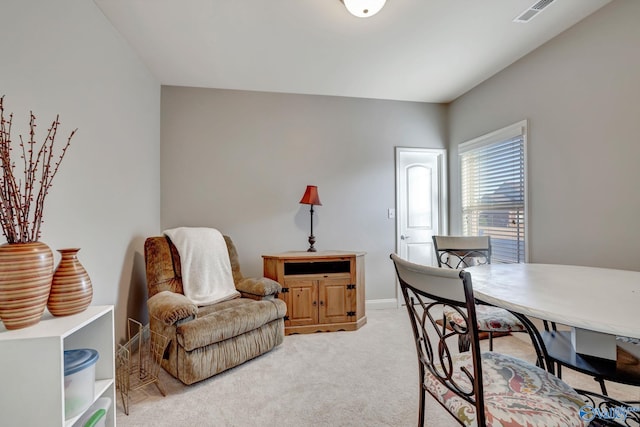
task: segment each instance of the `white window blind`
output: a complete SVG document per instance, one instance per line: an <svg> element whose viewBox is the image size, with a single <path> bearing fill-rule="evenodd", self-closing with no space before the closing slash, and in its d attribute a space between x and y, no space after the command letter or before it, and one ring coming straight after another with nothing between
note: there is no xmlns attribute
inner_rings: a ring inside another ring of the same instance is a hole
<svg viewBox="0 0 640 427"><path fill-rule="evenodd" d="M522 122L460 145L459 149L461 181L462 230L464 235L480 236L491 235L493 263L520 263L526 261L526 172L525 168L526 140L526 122Z"/></svg>

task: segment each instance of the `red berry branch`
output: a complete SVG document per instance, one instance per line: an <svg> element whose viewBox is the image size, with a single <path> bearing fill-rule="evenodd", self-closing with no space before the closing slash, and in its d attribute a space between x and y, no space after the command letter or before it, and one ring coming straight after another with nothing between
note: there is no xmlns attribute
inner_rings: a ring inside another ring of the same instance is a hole
<svg viewBox="0 0 640 427"><path fill-rule="evenodd" d="M29 131L28 139L26 143L20 134L20 156L23 166L22 175L16 178L16 164L12 157L12 148L11 131L13 116L12 112L6 119L4 113L4 95L0 99L0 166L2 170L0 177L0 222L3 233L9 243L20 243L33 242L39 240L41 233L40 229L43 218L44 204L45 199L48 194L55 176L77 129L72 131L57 157L54 153L55 140L60 123L59 116L53 121L43 142L39 146L35 139L36 117L30 112Z"/></svg>

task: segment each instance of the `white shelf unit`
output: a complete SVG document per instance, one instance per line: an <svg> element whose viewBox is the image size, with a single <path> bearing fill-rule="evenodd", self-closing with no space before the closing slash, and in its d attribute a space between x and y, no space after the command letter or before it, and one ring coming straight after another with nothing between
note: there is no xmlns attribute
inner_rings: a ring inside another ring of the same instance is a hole
<svg viewBox="0 0 640 427"><path fill-rule="evenodd" d="M115 400L114 321L113 306L89 306L84 312L74 315L54 318L47 310L41 321L36 325L22 329L9 331L0 325L0 424L14 427L49 426L72 427L82 414L65 421L64 406L64 363L63 350L90 348L97 350L99 355L95 370L95 399L102 397L109 397L113 403L107 414L106 426L115 427Z"/></svg>

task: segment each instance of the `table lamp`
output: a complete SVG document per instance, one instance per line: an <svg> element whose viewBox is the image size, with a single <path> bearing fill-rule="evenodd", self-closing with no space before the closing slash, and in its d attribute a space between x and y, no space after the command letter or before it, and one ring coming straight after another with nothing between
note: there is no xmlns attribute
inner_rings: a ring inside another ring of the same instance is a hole
<svg viewBox="0 0 640 427"><path fill-rule="evenodd" d="M317 190L317 186L307 185L306 190L302 198L299 203L302 204L306 204L310 205L310 215L311 221L310 234L308 239L310 246L307 251L310 252L316 252L316 249L314 248L315 238L313 234L313 206L316 205L321 206Z"/></svg>

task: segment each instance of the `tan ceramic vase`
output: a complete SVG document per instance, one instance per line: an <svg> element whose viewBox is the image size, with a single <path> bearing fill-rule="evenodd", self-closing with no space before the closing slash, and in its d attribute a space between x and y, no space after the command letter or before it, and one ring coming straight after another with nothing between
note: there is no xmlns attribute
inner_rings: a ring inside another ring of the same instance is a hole
<svg viewBox="0 0 640 427"><path fill-rule="evenodd" d="M51 250L47 245L40 242L31 242L27 243L7 243L0 246L0 318L7 329L19 329L37 324L40 320L47 304L53 276L53 255Z"/></svg>
<svg viewBox="0 0 640 427"><path fill-rule="evenodd" d="M77 248L58 249L58 251L61 255L61 260L57 267L53 276L52 285L47 306L48 310L55 316L64 316L79 313L85 310L91 304L93 292L91 281L88 274L77 258L77 252L81 249Z"/></svg>

